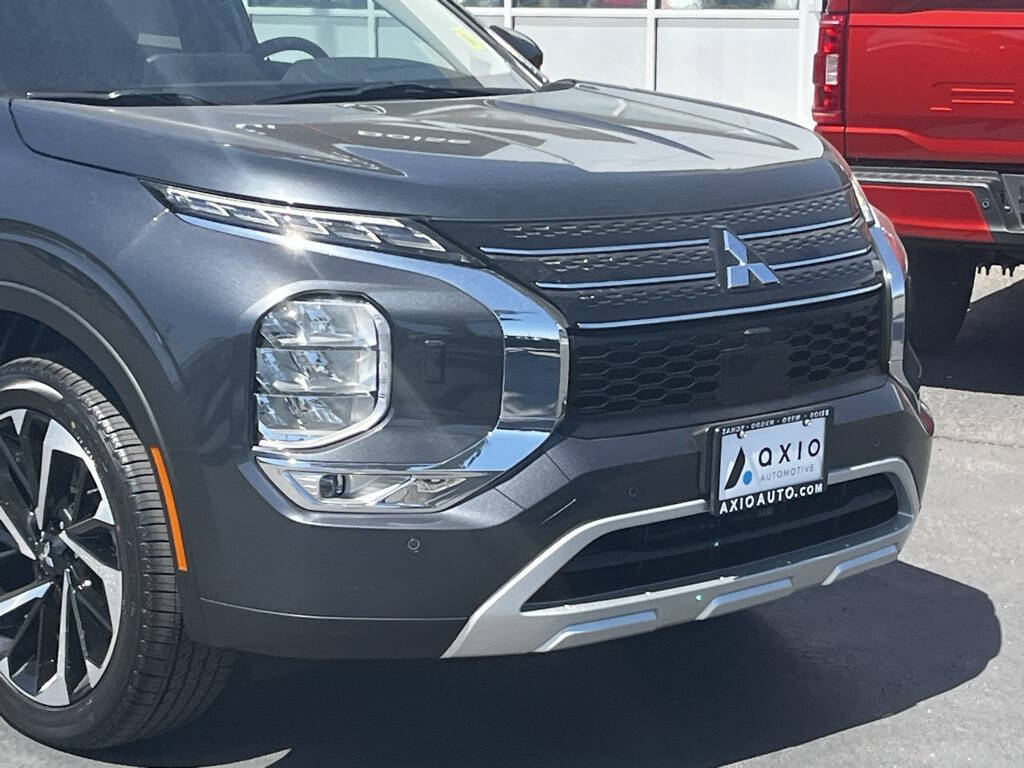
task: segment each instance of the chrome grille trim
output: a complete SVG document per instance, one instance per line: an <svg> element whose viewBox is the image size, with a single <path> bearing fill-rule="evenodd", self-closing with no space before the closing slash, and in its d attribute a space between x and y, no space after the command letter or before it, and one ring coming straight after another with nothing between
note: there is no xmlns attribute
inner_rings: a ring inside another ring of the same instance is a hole
<svg viewBox="0 0 1024 768"><path fill-rule="evenodd" d="M852 224L860 218L858 215L821 223L781 229L742 234L737 232L738 237L743 240L753 240L804 233Z"/></svg>
<svg viewBox="0 0 1024 768"><path fill-rule="evenodd" d="M884 285L880 283L869 287L821 296L775 303L746 306L727 309L679 315L608 322L590 322L578 323L577 328L585 330L594 330L636 327L726 317L767 312L840 300L868 294L882 289Z"/></svg>
<svg viewBox="0 0 1024 768"><path fill-rule="evenodd" d="M582 282L572 283L560 283L540 282L534 283L537 287L546 290L577 290L600 289L628 287L639 287L653 285L708 280L716 277L716 272L708 272L685 275L674 275L650 278L642 278L622 280Z"/></svg>
<svg viewBox="0 0 1024 768"><path fill-rule="evenodd" d="M774 271L783 271L796 268L819 265L851 258L855 258L865 256L871 253L871 247L861 249L832 255L796 261L786 262L770 265Z"/></svg>
<svg viewBox="0 0 1024 768"><path fill-rule="evenodd" d="M710 244L710 238L699 239L613 246L599 246L575 248L543 249L506 249L481 246L481 251L490 255L521 256L553 256L599 254L674 248L706 246Z"/></svg>
<svg viewBox="0 0 1024 768"><path fill-rule="evenodd" d="M692 240L636 244L613 246L596 246L580 248L540 249L510 249L481 246L479 251L491 255L516 256L558 256L614 253L672 248L710 246L710 237ZM810 232L853 224L860 216L853 216L820 223L788 228L748 233L736 233L743 241L756 240Z"/></svg>
<svg viewBox="0 0 1024 768"><path fill-rule="evenodd" d="M607 289L627 287L640 287L654 285L689 282L714 279L718 274L714 272L701 273L620 280L580 282L571 283L535 282L536 287L545 290L560 290L564 291L575 290ZM796 268L814 266L868 255L872 249L866 248L819 257L769 265L775 271L783 271Z"/></svg>

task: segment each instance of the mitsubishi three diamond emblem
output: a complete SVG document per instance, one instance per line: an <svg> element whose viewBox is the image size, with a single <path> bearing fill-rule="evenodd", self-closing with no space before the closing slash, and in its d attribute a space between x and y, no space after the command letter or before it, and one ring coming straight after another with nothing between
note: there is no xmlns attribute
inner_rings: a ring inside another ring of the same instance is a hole
<svg viewBox="0 0 1024 768"><path fill-rule="evenodd" d="M777 285L781 283L775 272L754 253L746 245L742 240L725 227L713 227L711 242L715 254L720 284L729 290L750 288L752 278L763 286Z"/></svg>

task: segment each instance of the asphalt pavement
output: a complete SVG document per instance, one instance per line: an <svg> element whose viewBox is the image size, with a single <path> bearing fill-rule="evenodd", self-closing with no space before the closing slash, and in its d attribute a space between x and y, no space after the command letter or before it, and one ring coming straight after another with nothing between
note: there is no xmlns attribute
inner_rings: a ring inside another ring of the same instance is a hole
<svg viewBox="0 0 1024 768"><path fill-rule="evenodd" d="M807 592L759 609L620 642L539 657L457 662L305 664L253 659L244 666L216 707L195 725L157 739L91 756L67 755L38 746L0 722L0 767L177 766L419 768L595 768L719 766L956 767L1024 767L1024 335L1024 281L994 276L980 278L965 331L951 353L925 358L926 393L939 425L924 511L902 561L836 585Z"/></svg>

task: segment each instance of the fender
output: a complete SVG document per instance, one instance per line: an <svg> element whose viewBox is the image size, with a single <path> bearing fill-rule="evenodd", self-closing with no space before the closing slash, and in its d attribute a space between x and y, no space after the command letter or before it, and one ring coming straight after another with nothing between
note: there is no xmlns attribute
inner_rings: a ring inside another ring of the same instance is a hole
<svg viewBox="0 0 1024 768"><path fill-rule="evenodd" d="M177 369L144 312L121 285L93 258L65 240L14 222L0 222L0 251L10 258L4 271L8 280L0 280L0 310L17 314L35 321L61 335L85 355L107 380L127 417L146 446L158 446L165 458L172 485L177 487L170 444L181 444L188 439L183 435L169 436L161 428L151 404L151 398L162 394L168 398L180 387ZM206 635L198 589L198 579L193 566L188 573L178 572L177 579L187 631L193 638ZM126 359L124 343L115 347L96 319L101 311L106 312L105 325L120 324L122 339L137 342L134 357ZM13 273L27 279L46 274L50 281L50 292L10 279ZM81 263L98 274L110 287L106 289L95 279L78 268ZM39 265L41 259L50 262L45 269L25 269L30 265ZM185 520L183 527L186 551L188 547L188 524Z"/></svg>

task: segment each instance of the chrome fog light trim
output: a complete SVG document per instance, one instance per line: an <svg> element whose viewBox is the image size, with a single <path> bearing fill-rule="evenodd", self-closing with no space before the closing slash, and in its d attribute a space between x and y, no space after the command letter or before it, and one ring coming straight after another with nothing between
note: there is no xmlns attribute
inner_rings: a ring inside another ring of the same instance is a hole
<svg viewBox="0 0 1024 768"><path fill-rule="evenodd" d="M301 492L307 500L315 499L325 508L345 512L365 512L370 513L414 511L441 506L463 497L476 490L489 478L483 474L418 471L404 472L384 470L361 469L325 474L315 471L282 468L282 472Z"/></svg>
<svg viewBox="0 0 1024 768"><path fill-rule="evenodd" d="M400 467L389 465L359 465L322 462L314 458L257 453L256 462L273 484L299 508L314 513L338 513L363 514L437 512L452 506L474 494L541 447L548 437L550 432L499 428L464 452L445 462L426 466ZM336 521L325 514L315 518L319 524L330 524ZM334 482L323 483L325 478L335 478ZM331 493L323 493L326 486L331 486Z"/></svg>

